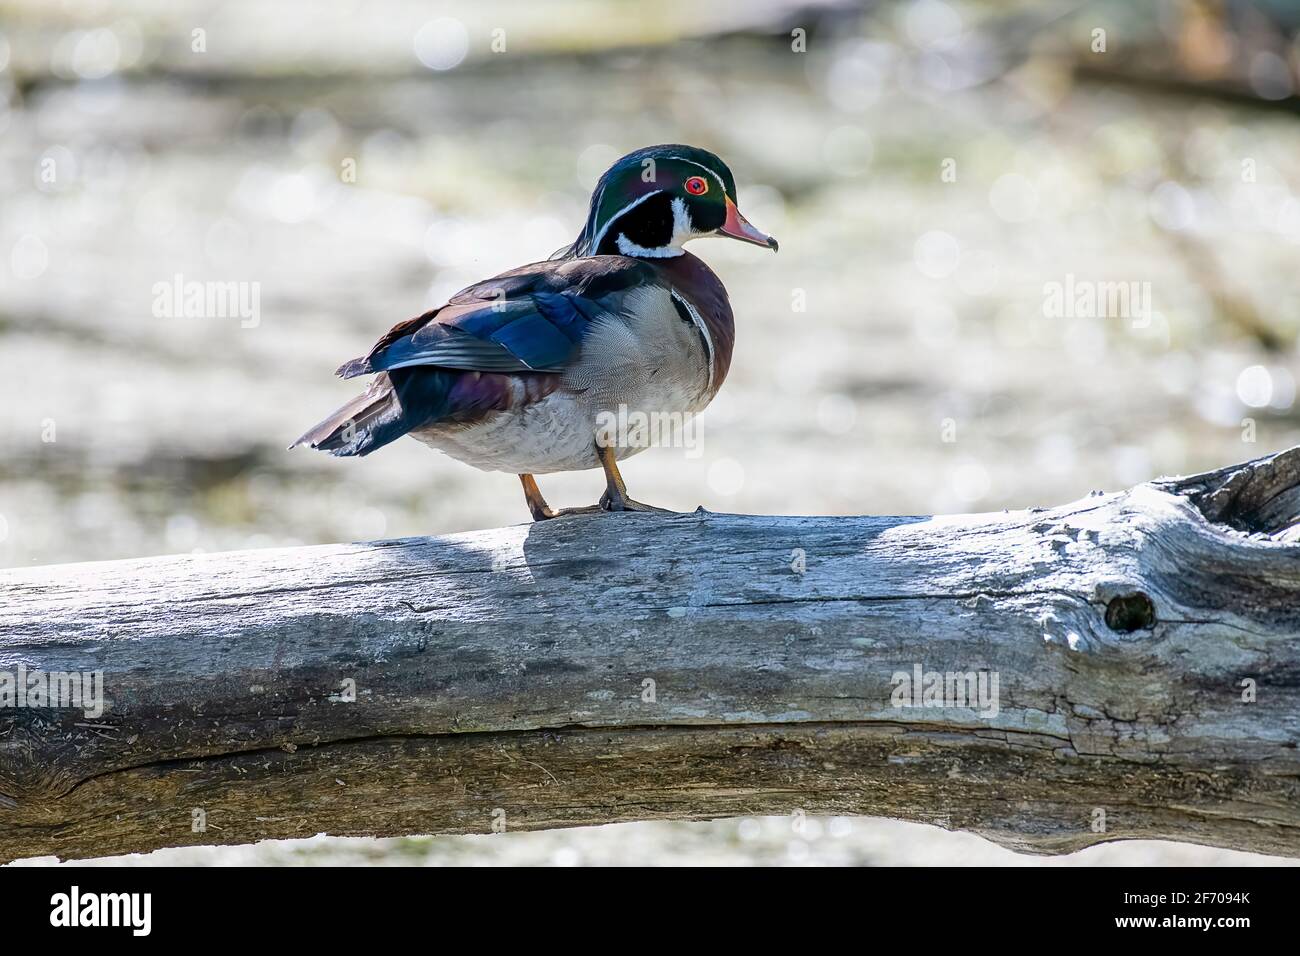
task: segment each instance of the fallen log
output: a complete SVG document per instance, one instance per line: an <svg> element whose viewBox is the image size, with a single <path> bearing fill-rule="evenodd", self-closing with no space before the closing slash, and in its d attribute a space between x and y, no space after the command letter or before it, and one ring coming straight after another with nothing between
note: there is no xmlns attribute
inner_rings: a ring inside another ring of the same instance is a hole
<svg viewBox="0 0 1300 956"><path fill-rule="evenodd" d="M1161 838L1300 857L1300 447L1191 479L1163 479L1049 509L934 517L778 517L711 514L585 516L452 536L6 570L0 583L0 860L52 854L70 858L312 835L447 834L758 814L874 814L972 831L1022 852L1063 853L1113 839Z"/></svg>

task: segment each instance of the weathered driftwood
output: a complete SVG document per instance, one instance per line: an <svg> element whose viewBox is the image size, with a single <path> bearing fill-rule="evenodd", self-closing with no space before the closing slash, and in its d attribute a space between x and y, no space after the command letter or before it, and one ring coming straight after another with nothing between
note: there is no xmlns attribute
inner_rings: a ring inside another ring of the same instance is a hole
<svg viewBox="0 0 1300 956"><path fill-rule="evenodd" d="M942 517L786 517L622 514L575 518L447 537L0 571L0 671L102 671L107 704L101 717L47 708L0 709L0 857L91 856L188 844L238 843L324 832L343 835L486 832L626 821L796 812L894 816L977 832L1012 848L1057 854L1115 838L1168 838L1300 857L1300 448L1211 474L1156 482L1046 510ZM997 674L997 708L897 706L896 674L926 671Z"/></svg>

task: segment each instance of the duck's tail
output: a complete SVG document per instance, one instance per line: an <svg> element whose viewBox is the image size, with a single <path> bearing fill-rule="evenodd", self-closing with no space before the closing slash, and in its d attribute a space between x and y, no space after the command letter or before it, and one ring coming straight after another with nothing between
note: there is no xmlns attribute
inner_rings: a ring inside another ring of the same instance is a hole
<svg viewBox="0 0 1300 956"><path fill-rule="evenodd" d="M399 393L388 374L379 374L365 393L345 404L294 441L289 448L305 445L340 457L364 456L400 437L424 422L413 420L406 412Z"/></svg>

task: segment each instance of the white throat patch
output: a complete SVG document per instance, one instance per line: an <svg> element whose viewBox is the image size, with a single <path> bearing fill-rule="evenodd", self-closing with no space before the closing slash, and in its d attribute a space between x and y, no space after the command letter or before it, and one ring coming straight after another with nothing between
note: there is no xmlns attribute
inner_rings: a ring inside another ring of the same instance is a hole
<svg viewBox="0 0 1300 956"><path fill-rule="evenodd" d="M617 236L616 243L621 254L628 256L657 258L681 256L684 252L682 244L695 236L692 223L684 201L680 198L674 198L671 205L673 216L673 232L669 241L665 246L654 248L645 248L634 243L621 233Z"/></svg>

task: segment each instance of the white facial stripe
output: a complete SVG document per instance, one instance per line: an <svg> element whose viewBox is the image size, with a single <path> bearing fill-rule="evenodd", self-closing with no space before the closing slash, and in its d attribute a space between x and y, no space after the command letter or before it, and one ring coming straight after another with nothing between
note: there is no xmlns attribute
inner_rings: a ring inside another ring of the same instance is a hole
<svg viewBox="0 0 1300 956"><path fill-rule="evenodd" d="M671 205L673 213L673 235L670 241L670 245L679 246L694 235L693 225L684 200L680 198L674 198Z"/></svg>
<svg viewBox="0 0 1300 956"><path fill-rule="evenodd" d="M718 183L725 196L726 190L725 184L719 175L715 171L704 165L686 158L677 156L667 157L676 160L694 165L710 174Z"/></svg>
<svg viewBox="0 0 1300 956"><path fill-rule="evenodd" d="M654 190L639 197L621 209L604 224L593 240L590 251L591 256L596 254L607 231L614 222L629 211L650 198L663 192L663 190Z"/></svg>
<svg viewBox="0 0 1300 956"><path fill-rule="evenodd" d="M699 331L704 340L708 355L708 378L707 389L712 390L714 375L714 346L708 329L698 311L688 300L675 290L670 290L673 298L682 304L690 315L693 323Z"/></svg>

